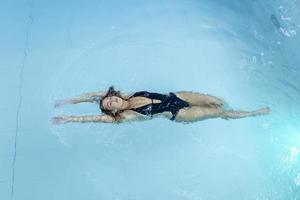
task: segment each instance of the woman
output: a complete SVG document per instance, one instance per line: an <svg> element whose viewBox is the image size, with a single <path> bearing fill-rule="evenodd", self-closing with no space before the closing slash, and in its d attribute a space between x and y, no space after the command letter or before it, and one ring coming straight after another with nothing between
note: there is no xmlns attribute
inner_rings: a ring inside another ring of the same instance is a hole
<svg viewBox="0 0 300 200"><path fill-rule="evenodd" d="M134 93L133 95L115 91L112 85L106 93L102 92L87 93L75 98L59 101L55 105L55 107L61 106L67 104L75 104L84 102L97 103L104 114L102 115L86 116L59 116L53 118L53 123L58 124L73 122L96 122L117 123L136 120L143 120L150 119L157 116L163 116L168 118L177 122L193 122L210 118L215 118L219 117L225 119L232 119L267 114L271 111L268 107L253 111L248 112L244 111L225 110L223 107L225 102L222 99L209 95L191 92L179 92L166 94L152 93L144 91Z"/></svg>

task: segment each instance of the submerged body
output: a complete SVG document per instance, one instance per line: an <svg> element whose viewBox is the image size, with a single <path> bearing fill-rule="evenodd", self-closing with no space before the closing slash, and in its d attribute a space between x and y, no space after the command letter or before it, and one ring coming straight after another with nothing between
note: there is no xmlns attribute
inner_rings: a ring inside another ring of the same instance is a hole
<svg viewBox="0 0 300 200"><path fill-rule="evenodd" d="M109 91L112 91L107 93L101 92L87 93L76 98L58 101L55 106L59 106L67 104L75 104L85 102L92 102L97 103L105 114L101 115L87 116L61 116L53 118L53 122L57 124L72 122L98 122L117 123L129 121L150 119L154 117L161 116L168 118L177 122L193 122L210 118L215 118L219 117L225 119L230 119L267 114L271 111L268 107L253 111L243 111L225 110L223 107L225 102L221 99L210 95L191 92L180 92L165 94L153 93L145 91L137 92L131 95L114 91L112 86Z"/></svg>

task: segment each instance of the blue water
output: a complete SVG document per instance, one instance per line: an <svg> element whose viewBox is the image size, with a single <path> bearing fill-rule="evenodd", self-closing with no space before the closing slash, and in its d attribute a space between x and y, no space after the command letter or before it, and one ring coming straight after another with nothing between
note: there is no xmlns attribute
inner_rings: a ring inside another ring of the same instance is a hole
<svg viewBox="0 0 300 200"><path fill-rule="evenodd" d="M30 1L2 1L0 9L0 88L2 93L0 103L1 118L0 129L0 200L7 200L157 200L267 200L300 200L300 163L299 159L300 141L300 67L300 29L300 0L294 0L217 1L201 0L103 1ZM212 119L189 124L176 123L164 118L158 118L148 121L115 125L109 124L69 124L57 126L51 124L51 117L59 115L99 114L98 106L94 104L73 105L57 109L53 107L55 100L72 97L82 93L106 89L113 84L119 90L130 92L145 90L163 93L186 90L211 94L225 99L233 109L253 110L268 105L272 110L270 115L233 120Z"/></svg>

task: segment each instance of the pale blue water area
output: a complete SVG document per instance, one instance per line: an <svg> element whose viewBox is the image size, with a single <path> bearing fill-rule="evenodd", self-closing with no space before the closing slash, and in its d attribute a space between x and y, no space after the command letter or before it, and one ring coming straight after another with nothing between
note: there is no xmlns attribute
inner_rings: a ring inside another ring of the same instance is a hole
<svg viewBox="0 0 300 200"><path fill-rule="evenodd" d="M299 159L300 141L300 67L300 36L300 0L255 0L251 1L167 0L139 1L135 0L67 1L1 1L0 14L0 83L1 93L0 108L1 112L0 135L0 200L193 200L300 200L300 163ZM51 117L59 115L87 115L100 113L97 104L84 104L54 108L55 100L71 97L87 92L106 90L111 84L124 92L147 91L165 93L185 90L211 94L225 99L233 109L253 110L268 105L272 110L270 115L233 120L213 119L188 124L176 123L164 118L158 118L148 121L119 124L69 124L57 126L51 124Z"/></svg>

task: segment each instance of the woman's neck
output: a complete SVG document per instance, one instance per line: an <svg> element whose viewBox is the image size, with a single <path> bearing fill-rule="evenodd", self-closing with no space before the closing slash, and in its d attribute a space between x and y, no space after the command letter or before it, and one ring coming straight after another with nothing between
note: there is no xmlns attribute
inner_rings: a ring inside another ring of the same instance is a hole
<svg viewBox="0 0 300 200"><path fill-rule="evenodd" d="M131 108L129 100L125 101L127 100L123 100L122 110L127 110Z"/></svg>

